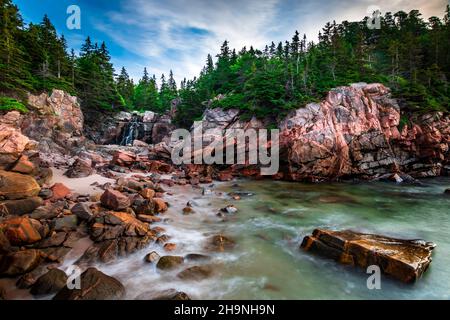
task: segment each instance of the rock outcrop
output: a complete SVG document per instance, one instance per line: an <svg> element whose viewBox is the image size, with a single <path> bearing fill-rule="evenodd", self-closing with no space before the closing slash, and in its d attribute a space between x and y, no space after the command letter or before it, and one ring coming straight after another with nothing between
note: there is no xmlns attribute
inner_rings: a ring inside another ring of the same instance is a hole
<svg viewBox="0 0 450 320"><path fill-rule="evenodd" d="M333 259L343 264L360 267L365 269L369 266L374 265L378 266L382 272L397 279L407 283L417 281L427 269L432 261L431 256L435 244L421 240L401 240L378 235L364 234L351 231L335 231L316 229L311 236L306 236L303 240L301 246L304 250L316 253Z"/></svg>

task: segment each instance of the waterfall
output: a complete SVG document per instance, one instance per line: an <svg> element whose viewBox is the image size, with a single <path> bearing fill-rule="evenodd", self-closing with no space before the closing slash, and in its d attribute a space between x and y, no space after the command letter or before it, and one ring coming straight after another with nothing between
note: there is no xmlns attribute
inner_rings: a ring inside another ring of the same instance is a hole
<svg viewBox="0 0 450 320"><path fill-rule="evenodd" d="M128 145L132 145L136 137L136 134L138 129L139 121L139 117L134 115L130 121L123 132L121 140L120 145L126 146Z"/></svg>

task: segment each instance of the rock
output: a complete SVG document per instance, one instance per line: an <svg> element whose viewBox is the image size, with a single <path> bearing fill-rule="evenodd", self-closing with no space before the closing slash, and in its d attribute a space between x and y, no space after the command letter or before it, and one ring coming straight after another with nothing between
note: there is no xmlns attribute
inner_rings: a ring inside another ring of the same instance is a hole
<svg viewBox="0 0 450 320"><path fill-rule="evenodd" d="M50 188L53 194L52 198L50 199L53 201L55 201L63 199L69 195L71 194L71 190L63 184L61 183L56 183Z"/></svg>
<svg viewBox="0 0 450 320"><path fill-rule="evenodd" d="M134 298L136 299L133 300L187 300L191 300L187 294L183 292L178 291L174 289L170 289L166 290L157 292L145 292Z"/></svg>
<svg viewBox="0 0 450 320"><path fill-rule="evenodd" d="M154 251L150 253L145 256L144 260L149 263L156 263L158 262L160 258L159 254Z"/></svg>
<svg viewBox="0 0 450 320"><path fill-rule="evenodd" d="M195 212L192 207L188 206L184 208L183 209L183 214L185 215L189 215L195 213Z"/></svg>
<svg viewBox="0 0 450 320"><path fill-rule="evenodd" d="M211 189L207 188L203 188L202 191L202 195L204 196L213 195L214 193Z"/></svg>
<svg viewBox="0 0 450 320"><path fill-rule="evenodd" d="M78 225L78 219L76 215L66 215L66 216L59 218L55 219L54 222L54 227L55 231L67 231L76 230Z"/></svg>
<svg viewBox="0 0 450 320"><path fill-rule="evenodd" d="M0 275L3 276L8 276L8 277L21 275L31 271L37 267L42 261L42 252L38 250L33 249L29 249L10 253L3 257L0 262Z"/></svg>
<svg viewBox="0 0 450 320"><path fill-rule="evenodd" d="M45 200L49 199L53 197L53 193L52 190L48 189L41 189L41 190L38 195L40 197Z"/></svg>
<svg viewBox="0 0 450 320"><path fill-rule="evenodd" d="M90 220L93 216L93 214L91 210L87 204L85 203L77 203L72 207L71 212L75 215L81 220Z"/></svg>
<svg viewBox="0 0 450 320"><path fill-rule="evenodd" d="M5 253L8 253L12 250L11 245L8 239L4 234L2 230L0 230L0 261L1 259L1 255Z"/></svg>
<svg viewBox="0 0 450 320"><path fill-rule="evenodd" d="M30 218L38 220L45 219L52 219L56 217L60 214L61 214L65 207L67 203L64 201L59 201L57 202L48 204L44 206L42 206L34 210L30 216Z"/></svg>
<svg viewBox="0 0 450 320"><path fill-rule="evenodd" d="M162 219L158 217L150 215L144 215L140 214L142 215L138 215L137 218L142 221L148 223L154 223L161 222Z"/></svg>
<svg viewBox="0 0 450 320"><path fill-rule="evenodd" d="M24 174L31 174L34 170L34 164L30 161L26 155L22 155L17 161L11 169L10 171L11 171Z"/></svg>
<svg viewBox="0 0 450 320"><path fill-rule="evenodd" d="M155 195L155 191L152 189L146 188L142 190L139 193L141 196L148 200L154 199L153 198Z"/></svg>
<svg viewBox="0 0 450 320"><path fill-rule="evenodd" d="M176 250L177 246L175 243L165 243L163 247L166 252L171 252Z"/></svg>
<svg viewBox="0 0 450 320"><path fill-rule="evenodd" d="M157 268L161 270L165 270L166 271L174 269L183 264L184 260L184 258L180 256L164 256L159 259L159 260L157 264Z"/></svg>
<svg viewBox="0 0 450 320"><path fill-rule="evenodd" d="M231 173L229 172L219 172L218 176L217 177L218 180L221 181L229 181L233 180L233 177Z"/></svg>
<svg viewBox="0 0 450 320"><path fill-rule="evenodd" d="M38 247L41 248L57 247L63 245L67 237L67 233L65 232L56 232L58 233L54 233L51 237L45 239L40 242Z"/></svg>
<svg viewBox="0 0 450 320"><path fill-rule="evenodd" d="M9 241L12 245L19 246L28 244L32 244L41 240L42 236L39 231L42 226L39 221L25 217L18 217L5 220L0 223L0 230L3 230L4 235Z"/></svg>
<svg viewBox="0 0 450 320"><path fill-rule="evenodd" d="M118 241L117 239L113 239L115 240L104 241L99 248L98 252L98 256L99 260L103 263L108 263L116 260L117 257L119 252Z"/></svg>
<svg viewBox="0 0 450 320"><path fill-rule="evenodd" d="M111 164L123 167L129 167L133 165L136 161L136 156L135 154L118 150L120 151L115 152L111 161Z"/></svg>
<svg viewBox="0 0 450 320"><path fill-rule="evenodd" d="M237 213L238 209L233 205L229 205L224 208L220 209L221 212L231 214Z"/></svg>
<svg viewBox="0 0 450 320"><path fill-rule="evenodd" d="M0 170L0 197L12 200L20 199L37 196L40 191L40 187L34 178L30 176L17 173Z"/></svg>
<svg viewBox="0 0 450 320"><path fill-rule="evenodd" d="M364 234L351 231L335 231L316 229L311 236L306 236L303 240L301 246L304 250L317 253L336 260L341 263L360 267L365 269L371 265L375 265L379 266L382 272L404 282L413 282L419 279L426 270L431 262L431 255L435 244L421 240L406 240L396 239L378 235Z"/></svg>
<svg viewBox="0 0 450 320"><path fill-rule="evenodd" d="M110 189L108 189L102 195L100 200L102 205L107 208L112 210L119 211L125 209L129 207L131 203L129 198L118 191Z"/></svg>
<svg viewBox="0 0 450 320"><path fill-rule="evenodd" d="M208 246L208 248L213 250L216 251L222 252L226 250L234 248L235 244L235 242L231 239L225 236L221 235L214 235L210 240Z"/></svg>
<svg viewBox="0 0 450 320"><path fill-rule="evenodd" d="M8 161L0 161L0 168L4 168L12 163L17 160L24 150L30 141L29 138L22 134L18 129L8 125L0 124L0 154L3 155L2 159Z"/></svg>
<svg viewBox="0 0 450 320"><path fill-rule="evenodd" d="M155 214L155 202L152 200L144 200L146 201L141 201L138 205L134 207L135 211L138 215L151 215Z"/></svg>
<svg viewBox="0 0 450 320"><path fill-rule="evenodd" d="M158 198L154 198L153 201L155 205L155 211L158 213L163 213L168 210L168 206L166 202L162 199Z"/></svg>
<svg viewBox="0 0 450 320"><path fill-rule="evenodd" d="M147 148L150 146L147 143L136 139L136 140L133 141L133 147Z"/></svg>
<svg viewBox="0 0 450 320"><path fill-rule="evenodd" d="M40 295L51 294L55 293L59 291L66 286L68 277L65 272L59 269L55 268L49 271L45 274L38 278L31 288L30 293L34 295Z"/></svg>
<svg viewBox="0 0 450 320"><path fill-rule="evenodd" d="M84 160L79 158L77 158L73 164L70 167L64 174L65 175L70 178L80 178L87 177L93 174L94 170L92 167L92 162L88 160Z"/></svg>
<svg viewBox="0 0 450 320"><path fill-rule="evenodd" d="M193 280L197 281L202 280L211 276L213 272L213 270L211 266L195 266L188 268L178 274L177 277L183 280Z"/></svg>
<svg viewBox="0 0 450 320"><path fill-rule="evenodd" d="M0 216L13 215L23 215L28 214L32 212L37 208L41 206L43 202L42 198L38 197L33 197L29 198L16 200L9 200L0 202Z"/></svg>
<svg viewBox="0 0 450 320"><path fill-rule="evenodd" d="M103 273L94 268L89 268L84 272L82 273L80 281L81 283L81 289L75 289L71 290L67 288L67 286L60 290L53 299L56 300L117 300L122 299L125 295L125 288L118 280Z"/></svg>

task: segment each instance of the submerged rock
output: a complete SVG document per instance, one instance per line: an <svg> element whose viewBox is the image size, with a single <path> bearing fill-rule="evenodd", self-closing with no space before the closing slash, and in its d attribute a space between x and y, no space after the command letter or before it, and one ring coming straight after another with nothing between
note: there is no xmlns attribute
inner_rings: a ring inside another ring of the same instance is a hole
<svg viewBox="0 0 450 320"><path fill-rule="evenodd" d="M184 258L180 256L164 256L160 258L157 264L157 268L161 270L171 270L177 267L182 264L183 264L184 260Z"/></svg>
<svg viewBox="0 0 450 320"><path fill-rule="evenodd" d="M413 282L420 278L422 274L426 271L432 260L431 255L434 248L435 244L421 240L403 240L377 235L359 233L347 230L343 231L336 231L316 229L311 236L306 236L303 240L301 246L304 250L318 253L322 255L333 259L341 263L366 268L371 265L375 265L379 266L382 272L404 282Z"/></svg>

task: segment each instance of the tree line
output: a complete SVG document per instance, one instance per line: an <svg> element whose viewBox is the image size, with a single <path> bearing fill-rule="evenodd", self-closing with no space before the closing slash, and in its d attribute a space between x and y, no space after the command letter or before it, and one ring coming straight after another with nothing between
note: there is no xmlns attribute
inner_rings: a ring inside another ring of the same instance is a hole
<svg viewBox="0 0 450 320"><path fill-rule="evenodd" d="M5 101L15 101L4 97L11 96L25 100L26 92L50 92L53 88L62 89L78 96L81 100L84 107L117 111L122 110L150 110L158 112L163 112L170 108L171 101L177 97L177 88L172 71L167 79L162 75L159 90L155 76L150 77L146 68L141 79L136 85L130 77L124 67L117 76L113 67L110 54L105 43L93 43L88 36L78 55L72 50L68 51L66 40L63 35L59 36L49 18L46 14L40 24L29 23L26 26L17 7L11 0L0 0L0 95L3 96L1 109L9 109L17 104L6 105Z"/></svg>
<svg viewBox="0 0 450 320"><path fill-rule="evenodd" d="M145 69L141 79L135 84L124 68L116 75L105 43L97 44L87 38L78 55L72 49L69 54L64 36L59 36L47 16L38 24L25 25L17 7L9 0L0 0L0 93L5 97L16 96L20 93L46 91L56 88L63 89L79 96L85 108L114 110L147 110L163 112L169 109L173 99L178 98L176 121L178 125L188 127L201 116L209 101L213 101L212 106L241 109L244 117L255 116L276 119L293 109L315 101L320 101L329 90L335 87L355 82L381 82L390 87L406 112L449 111L450 95L450 10L448 5L443 19L432 17L425 21L418 10L407 12L386 13L382 16L379 29L368 28L368 17L356 22L343 21L340 25L334 21L326 24L319 34L317 44L297 31L289 41L268 44L263 48L244 47L240 51L230 48L228 40L223 43L217 56L208 55L204 67L199 76L190 80L184 79L178 88L171 71L167 79L163 74L159 81Z"/></svg>
<svg viewBox="0 0 450 320"><path fill-rule="evenodd" d="M297 30L290 41L268 44L262 50L244 47L239 52L229 47L228 41L224 41L215 63L211 55L207 56L206 64L198 78L183 83L179 93L182 102L178 109L178 123L188 127L192 121L200 117L205 107L204 101L222 95L222 99L214 99L212 105L224 108L240 108L246 116L268 117L275 120L293 108L297 108L307 103L321 100L328 91L335 87L356 82L380 82L390 87L394 95L400 102L405 112L449 111L450 97L450 11L447 5L444 18L432 17L424 22L418 10L413 10L408 13L401 11L393 14L388 12L381 16L380 29L368 28L368 17L358 22L345 21L339 24L334 21L326 24L319 34L317 43L308 40L305 35L301 36Z"/></svg>

